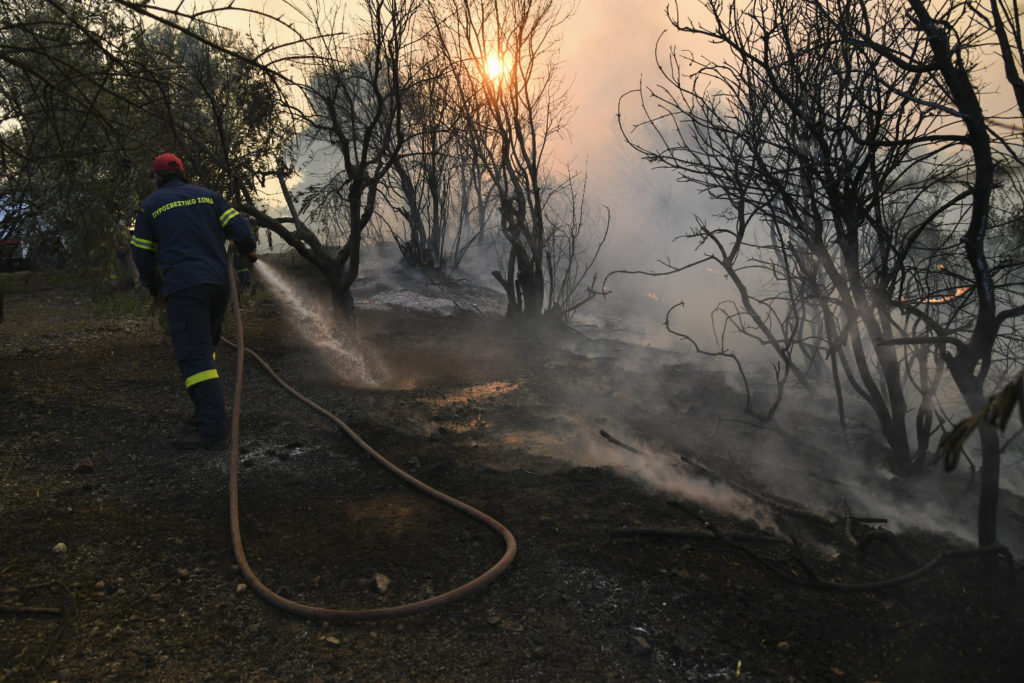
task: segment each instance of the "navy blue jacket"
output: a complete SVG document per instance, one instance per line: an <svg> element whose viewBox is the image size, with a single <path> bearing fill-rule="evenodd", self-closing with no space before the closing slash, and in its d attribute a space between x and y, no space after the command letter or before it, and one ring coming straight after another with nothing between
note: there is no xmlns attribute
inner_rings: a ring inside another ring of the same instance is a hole
<svg viewBox="0 0 1024 683"><path fill-rule="evenodd" d="M154 294L161 290L165 297L185 288L202 284L229 284L228 260L224 240L232 240L243 255L255 251L256 245L249 222L228 204L227 200L216 192L172 178L145 199L137 216L134 234L131 241L132 255L138 269L140 282Z"/></svg>

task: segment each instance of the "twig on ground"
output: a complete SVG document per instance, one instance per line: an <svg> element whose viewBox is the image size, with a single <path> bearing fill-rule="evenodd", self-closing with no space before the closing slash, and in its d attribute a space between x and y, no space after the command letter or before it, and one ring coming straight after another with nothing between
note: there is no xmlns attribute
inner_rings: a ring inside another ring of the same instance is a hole
<svg viewBox="0 0 1024 683"><path fill-rule="evenodd" d="M60 624L55 634L49 640L41 653L34 663L25 667L19 666L15 667L14 672L30 669L41 679L40 669L44 661L49 657L55 646L64 636L68 629L73 612L72 594L62 582L54 580L21 588L18 592L23 596L28 593L46 588L58 588L63 596L64 606L61 608L36 607L26 606L0 605L0 612L7 613L52 616L58 616L62 617Z"/></svg>
<svg viewBox="0 0 1024 683"><path fill-rule="evenodd" d="M640 450L628 445L611 435L605 429L600 429L599 434L611 443L629 452L636 454L643 454Z"/></svg>
<svg viewBox="0 0 1024 683"><path fill-rule="evenodd" d="M62 608L29 606L25 605L15 605L7 603L0 603L0 613L12 614L56 616L62 616L66 610ZM21 598L30 593L43 589L56 587L60 589L66 597L70 594L66 587L59 581L50 581L21 587L13 587L2 590L6 594L16 594Z"/></svg>

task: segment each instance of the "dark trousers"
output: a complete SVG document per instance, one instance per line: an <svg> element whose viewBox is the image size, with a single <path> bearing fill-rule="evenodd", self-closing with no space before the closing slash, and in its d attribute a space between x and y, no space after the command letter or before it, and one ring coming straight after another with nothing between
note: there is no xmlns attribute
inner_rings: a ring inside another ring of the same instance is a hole
<svg viewBox="0 0 1024 683"><path fill-rule="evenodd" d="M188 393L196 409L199 435L209 439L225 439L228 434L223 392L215 361L215 348L220 338L221 328L231 291L227 285L202 284L176 292L166 298L166 311L176 359L183 375Z"/></svg>

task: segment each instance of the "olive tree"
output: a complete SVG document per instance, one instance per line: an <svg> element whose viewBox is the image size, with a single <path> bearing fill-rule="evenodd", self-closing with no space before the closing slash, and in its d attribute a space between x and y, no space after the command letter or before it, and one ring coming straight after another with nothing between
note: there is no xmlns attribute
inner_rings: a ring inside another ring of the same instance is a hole
<svg viewBox="0 0 1024 683"><path fill-rule="evenodd" d="M173 150L187 158L190 174L236 201L253 197L259 177L275 167L281 138L280 112L282 75L260 62L269 52L233 31L216 27L214 19L233 9L230 3L200 12L118 0L1 0L0 30L5 38L0 46L0 111L5 119L0 138L0 170L6 202L27 207L25 224L48 233L58 232L74 259L86 265L105 265L124 244L140 196L147 192L146 170L155 153Z"/></svg>
<svg viewBox="0 0 1024 683"><path fill-rule="evenodd" d="M76 265L101 265L112 256L125 228L123 218L135 201L135 184L129 170L139 135L131 133L126 125L127 103L120 88L125 71L120 56L130 43L139 24L117 13L103 0L76 2L29 0L3 0L0 5L0 192L6 205L19 208L19 235L31 243L45 241L48 248L56 242L66 245Z"/></svg>

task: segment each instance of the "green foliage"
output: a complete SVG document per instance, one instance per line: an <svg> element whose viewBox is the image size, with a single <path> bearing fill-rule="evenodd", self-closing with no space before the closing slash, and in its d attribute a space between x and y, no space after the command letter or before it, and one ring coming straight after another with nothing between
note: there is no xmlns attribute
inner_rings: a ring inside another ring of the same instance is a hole
<svg viewBox="0 0 1024 683"><path fill-rule="evenodd" d="M216 189L233 200L246 200L255 195L257 182L275 171L283 143L290 136L283 122L282 109L274 81L268 73L249 61L238 59L234 55L253 55L257 49L250 39L225 29L196 24L188 34L164 27L157 27L137 34L130 55L134 70L129 83L137 125L147 132L146 156L141 160L146 163L159 152L173 151L184 159L189 177L202 184Z"/></svg>
<svg viewBox="0 0 1024 683"><path fill-rule="evenodd" d="M135 136L126 135L123 123L124 104L119 91L120 67L116 56L134 27L105 0L70 2L31 0L2 0L0 91L0 104L6 123L0 136L0 189L7 203L27 208L18 232L30 242L61 236L74 265L95 263L124 239L125 213L134 202L135 183L126 170L130 170L130 145Z"/></svg>
<svg viewBox="0 0 1024 683"><path fill-rule="evenodd" d="M0 193L5 205L23 208L16 225L4 225L29 241L62 239L74 268L113 267L117 252L126 247L138 202L151 188L147 177L150 160L158 153L171 150L184 157L191 176L236 200L250 197L258 180L275 168L281 132L277 92L271 78L252 61L234 56L255 53L255 47L235 34L194 22L187 34L177 30L144 27L136 15L113 0L0 0Z"/></svg>

